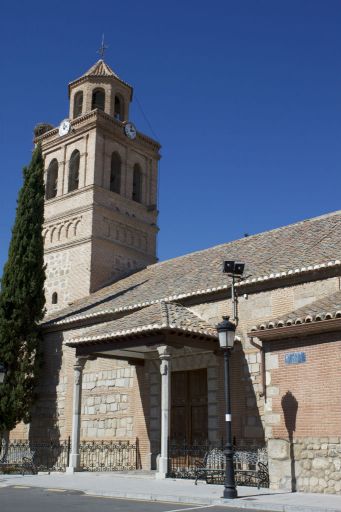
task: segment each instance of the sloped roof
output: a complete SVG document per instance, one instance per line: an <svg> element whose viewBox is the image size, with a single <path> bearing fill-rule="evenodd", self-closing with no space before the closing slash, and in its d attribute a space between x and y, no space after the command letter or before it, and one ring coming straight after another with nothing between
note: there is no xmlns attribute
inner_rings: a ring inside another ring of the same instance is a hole
<svg viewBox="0 0 341 512"><path fill-rule="evenodd" d="M115 78L128 87L132 90L132 86L120 78L113 70L103 59L100 59L89 69L80 77L74 80L69 83L69 90L71 85L74 85L85 80L88 77L111 77Z"/></svg>
<svg viewBox="0 0 341 512"><path fill-rule="evenodd" d="M112 76L116 78L120 78L104 60L100 59L86 72L81 76Z"/></svg>
<svg viewBox="0 0 341 512"><path fill-rule="evenodd" d="M66 345L75 346L81 344L98 340L121 339L133 334L146 332L150 333L154 331L173 330L202 335L211 338L217 338L217 333L215 327L209 324L192 312L181 305L173 303L162 302L151 305L136 312L113 321L105 322L95 326L86 327L86 336L81 335L76 338L66 340Z"/></svg>
<svg viewBox="0 0 341 512"><path fill-rule="evenodd" d="M222 262L229 259L246 262L245 275L250 276L248 282L276 279L332 265L340 266L341 252L341 210L333 213L237 240L155 264L103 288L68 307L47 317L45 322L55 320L55 323L66 323L78 319L105 314L115 311L138 309L162 300L175 301L193 295L212 293L230 286L229 279L222 271Z"/></svg>
<svg viewBox="0 0 341 512"><path fill-rule="evenodd" d="M341 290L331 295L320 299L310 304L297 309L290 313L269 321L259 324L251 329L251 331L255 331L273 329L295 325L299 325L307 323L318 322L324 320L329 320L341 318Z"/></svg>

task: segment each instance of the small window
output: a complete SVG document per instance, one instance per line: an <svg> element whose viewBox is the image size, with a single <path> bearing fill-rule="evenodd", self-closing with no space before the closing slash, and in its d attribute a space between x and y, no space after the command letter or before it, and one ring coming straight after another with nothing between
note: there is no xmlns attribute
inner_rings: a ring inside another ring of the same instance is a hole
<svg viewBox="0 0 341 512"><path fill-rule="evenodd" d="M135 164L134 166L133 177L133 186L132 199L137 202L141 202L142 190L142 173L139 164Z"/></svg>
<svg viewBox="0 0 341 512"><path fill-rule="evenodd" d="M114 108L114 115L115 119L122 121L124 120L124 110L123 105L124 105L123 101L120 97L116 95L115 97Z"/></svg>
<svg viewBox="0 0 341 512"><path fill-rule="evenodd" d="M76 118L82 115L83 103L83 93L82 91L78 91L75 96L74 99L74 106L73 117Z"/></svg>
<svg viewBox="0 0 341 512"><path fill-rule="evenodd" d="M115 151L112 155L111 160L111 165L110 186L110 190L119 194L120 193L121 185L121 159L118 153Z"/></svg>
<svg viewBox="0 0 341 512"><path fill-rule="evenodd" d="M96 109L103 110L104 112L105 102L105 93L103 89L96 89L93 91L92 98L92 110Z"/></svg>
<svg viewBox="0 0 341 512"><path fill-rule="evenodd" d="M57 292L54 292L52 295L52 304L57 304L58 302L58 296Z"/></svg>
<svg viewBox="0 0 341 512"><path fill-rule="evenodd" d="M45 195L46 199L51 199L55 197L56 197L57 193L58 173L58 163L56 159L53 159L50 163L47 172L46 184L46 188Z"/></svg>
<svg viewBox="0 0 341 512"><path fill-rule="evenodd" d="M68 188L68 192L70 192L74 190L77 190L79 186L79 172L80 158L80 154L78 150L74 150L71 156L69 163L69 175Z"/></svg>

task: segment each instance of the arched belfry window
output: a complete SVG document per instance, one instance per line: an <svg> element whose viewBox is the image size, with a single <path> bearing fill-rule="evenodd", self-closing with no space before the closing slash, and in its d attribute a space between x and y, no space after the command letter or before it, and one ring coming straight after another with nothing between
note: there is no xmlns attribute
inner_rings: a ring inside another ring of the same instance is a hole
<svg viewBox="0 0 341 512"><path fill-rule="evenodd" d="M139 164L135 164L134 166L133 175L133 184L132 199L137 202L141 202L142 196L142 173L141 168Z"/></svg>
<svg viewBox="0 0 341 512"><path fill-rule="evenodd" d="M54 292L52 295L52 304L57 304L58 302L58 296L57 292Z"/></svg>
<svg viewBox="0 0 341 512"><path fill-rule="evenodd" d="M57 193L58 173L58 163L56 159L53 159L50 163L47 170L46 186L45 195L46 199L51 199L55 197L56 197Z"/></svg>
<svg viewBox="0 0 341 512"><path fill-rule="evenodd" d="M110 185L110 190L117 193L120 193L121 187L121 159L118 153L115 151L112 155L111 160L111 164Z"/></svg>
<svg viewBox="0 0 341 512"><path fill-rule="evenodd" d="M69 163L69 173L68 188L68 192L78 189L79 185L79 172L80 158L80 154L78 150L74 150L71 156Z"/></svg>
<svg viewBox="0 0 341 512"><path fill-rule="evenodd" d="M103 89L102 88L98 88L93 91L92 96L92 110L95 109L103 110L104 112L105 102L105 93Z"/></svg>
<svg viewBox="0 0 341 512"><path fill-rule="evenodd" d="M79 91L75 94L74 98L74 102L73 117L76 118L82 115L83 103L83 91Z"/></svg>
<svg viewBox="0 0 341 512"><path fill-rule="evenodd" d="M115 97L114 106L114 115L115 119L122 121L124 120L124 104L123 100L120 96L116 95Z"/></svg>

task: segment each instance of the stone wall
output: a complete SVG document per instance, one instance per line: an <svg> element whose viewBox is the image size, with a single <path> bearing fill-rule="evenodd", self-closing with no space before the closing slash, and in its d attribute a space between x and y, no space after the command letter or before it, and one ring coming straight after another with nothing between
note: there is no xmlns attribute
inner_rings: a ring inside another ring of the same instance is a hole
<svg viewBox="0 0 341 512"><path fill-rule="evenodd" d="M268 443L269 464L270 484L272 489L294 490L304 492L311 492L337 494L341 494L341 437L318 437L310 438L308 437L304 439L294 439L291 444L288 440L280 439L270 439Z"/></svg>
<svg viewBox="0 0 341 512"><path fill-rule="evenodd" d="M83 379L81 434L82 439L121 439L132 438L133 432L133 419L130 401L130 394L129 390L133 387L134 377L134 367L128 367L115 368L102 371L89 372L84 372Z"/></svg>

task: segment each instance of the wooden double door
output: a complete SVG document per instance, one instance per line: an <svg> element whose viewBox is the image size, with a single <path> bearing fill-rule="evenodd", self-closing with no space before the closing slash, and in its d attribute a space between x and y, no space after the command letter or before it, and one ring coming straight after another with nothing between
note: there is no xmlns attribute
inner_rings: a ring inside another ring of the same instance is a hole
<svg viewBox="0 0 341 512"><path fill-rule="evenodd" d="M180 371L172 372L171 379L171 441L193 443L201 443L207 440L208 436L208 420L207 397L207 369L200 369L189 371Z"/></svg>

